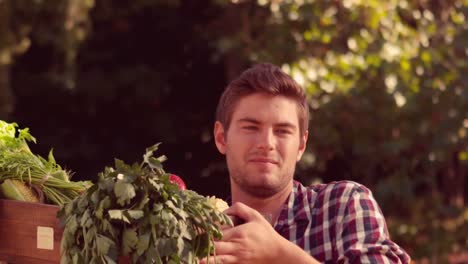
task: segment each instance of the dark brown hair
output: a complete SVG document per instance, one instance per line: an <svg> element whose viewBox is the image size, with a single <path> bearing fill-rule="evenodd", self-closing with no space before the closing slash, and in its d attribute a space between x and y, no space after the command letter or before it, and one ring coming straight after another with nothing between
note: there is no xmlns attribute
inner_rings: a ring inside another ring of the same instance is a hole
<svg viewBox="0 0 468 264"><path fill-rule="evenodd" d="M309 109L305 92L301 86L290 76L284 72L278 67L269 63L261 63L253 66L245 71L237 78L232 81L225 89L219 101L216 111L216 120L220 122L226 130L228 130L234 110L239 101L244 97L256 93L263 93L273 95L280 95L295 100L298 106L298 118L301 135L303 135L308 128L309 116Z"/></svg>

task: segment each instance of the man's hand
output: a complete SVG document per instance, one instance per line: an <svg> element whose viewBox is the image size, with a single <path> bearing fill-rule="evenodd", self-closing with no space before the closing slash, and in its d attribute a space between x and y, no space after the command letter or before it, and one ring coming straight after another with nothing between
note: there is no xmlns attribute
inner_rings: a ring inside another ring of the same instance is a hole
<svg viewBox="0 0 468 264"><path fill-rule="evenodd" d="M290 263L319 264L316 260L296 245L281 236L275 231L271 225L260 213L253 209L242 203L236 203L224 212L229 215L238 217L245 222L235 227L226 227L223 231L223 239L220 241L215 241L216 257L211 256L208 263L205 258L200 261L200 264L261 264L266 263L270 264L279 263Z"/></svg>
<svg viewBox="0 0 468 264"><path fill-rule="evenodd" d="M301 249L290 242L278 234L271 225L260 213L244 204L238 202L224 212L227 214L238 217L245 221L244 223L234 227L228 227L223 230L223 239L220 241L215 241L216 257L211 256L208 263L206 258L200 261L201 264L214 264L216 258L216 263L229 264L234 264L238 263L247 264L259 264L268 263L268 264L293 262L291 263L317 263ZM296 262L292 261L297 257L303 257L301 262ZM292 259L287 255L295 255Z"/></svg>
<svg viewBox="0 0 468 264"><path fill-rule="evenodd" d="M229 227L223 230L223 239L220 241L215 241L216 255L216 263L228 264L241 263L254 263L258 264L267 263L271 264L277 257L278 250L281 245L281 236L277 234L271 225L260 213L244 204L237 203L225 211L226 214L238 217L244 221L244 223L234 227ZM215 263L215 259L212 255L208 263L204 258L200 264L211 263Z"/></svg>

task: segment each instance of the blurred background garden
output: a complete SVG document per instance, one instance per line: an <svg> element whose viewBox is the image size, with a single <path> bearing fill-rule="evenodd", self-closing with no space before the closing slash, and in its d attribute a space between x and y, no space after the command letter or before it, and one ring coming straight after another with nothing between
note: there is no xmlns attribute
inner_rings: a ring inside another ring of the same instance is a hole
<svg viewBox="0 0 468 264"><path fill-rule="evenodd" d="M146 147L162 141L159 154L166 154L165 170L180 175L190 188L202 194L226 198L229 192L228 177L223 157L216 150L212 136L215 109L218 98L228 82L255 62L271 62L279 65L307 89L311 111L309 147L297 170L297 179L306 184L339 180L353 180L364 184L371 189L382 208L393 239L403 246L418 263L468 263L468 209L467 205L468 145L468 0L251 0L135 0L131 1L105 0L0 0L0 119L28 127L39 142L32 149L45 157L52 147L57 162L75 172L73 179L96 179L97 173L116 158L131 162L140 160Z"/></svg>

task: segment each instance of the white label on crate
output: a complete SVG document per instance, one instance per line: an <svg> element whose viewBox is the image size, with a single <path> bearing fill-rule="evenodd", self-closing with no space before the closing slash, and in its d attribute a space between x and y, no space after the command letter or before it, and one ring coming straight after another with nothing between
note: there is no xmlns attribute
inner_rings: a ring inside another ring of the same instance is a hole
<svg viewBox="0 0 468 264"><path fill-rule="evenodd" d="M49 227L44 227L38 226L37 229L37 247L38 249L42 249L53 250L54 246L54 232L53 228Z"/></svg>

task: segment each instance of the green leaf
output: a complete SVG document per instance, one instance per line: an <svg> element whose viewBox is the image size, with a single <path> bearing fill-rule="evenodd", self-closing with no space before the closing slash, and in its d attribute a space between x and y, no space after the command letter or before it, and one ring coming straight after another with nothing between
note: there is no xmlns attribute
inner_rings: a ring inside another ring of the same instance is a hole
<svg viewBox="0 0 468 264"><path fill-rule="evenodd" d="M127 170L128 167L129 166L125 164L122 160L118 159L114 159L115 167L117 171L123 171Z"/></svg>
<svg viewBox="0 0 468 264"><path fill-rule="evenodd" d="M127 210L126 213L128 213L128 214L132 219L137 220L143 217L144 216L144 212L141 210Z"/></svg>
<svg viewBox="0 0 468 264"><path fill-rule="evenodd" d="M101 200L99 204L97 210L96 208L95 214L98 219L103 219L103 213L104 209L105 209L109 208L111 204L110 198L111 197L107 196L105 198Z"/></svg>
<svg viewBox="0 0 468 264"><path fill-rule="evenodd" d="M175 253L177 249L177 243L176 239L172 238L159 238L155 243L157 250L159 253L161 257L169 256Z"/></svg>
<svg viewBox="0 0 468 264"><path fill-rule="evenodd" d="M90 217L89 210L86 210L82 216L80 220L80 225L83 227L89 227L92 223L92 219Z"/></svg>
<svg viewBox="0 0 468 264"><path fill-rule="evenodd" d="M90 199L94 206L96 207L98 206L100 202L100 197L98 196L100 196L98 191L94 191L91 196Z"/></svg>
<svg viewBox="0 0 468 264"><path fill-rule="evenodd" d="M98 255L102 255L100 256L106 255L111 247L115 247L115 243L112 240L105 236L101 235L97 235L96 242L96 247Z"/></svg>
<svg viewBox="0 0 468 264"><path fill-rule="evenodd" d="M147 204L150 200L147 193L146 192L143 198L142 198L140 202L136 208L137 209L143 209L146 205L147 207Z"/></svg>
<svg viewBox="0 0 468 264"><path fill-rule="evenodd" d="M86 243L91 243L94 239L96 235L96 227L94 226L90 228L84 235L85 244Z"/></svg>
<svg viewBox="0 0 468 264"><path fill-rule="evenodd" d="M184 250L185 246L184 240L182 236L179 236L177 239L177 254L180 256Z"/></svg>
<svg viewBox="0 0 468 264"><path fill-rule="evenodd" d="M161 183L156 182L154 179L148 179L148 180L152 187L153 188L158 192L165 186Z"/></svg>
<svg viewBox="0 0 468 264"><path fill-rule="evenodd" d="M162 169L162 165L161 161L160 161L157 159L153 157L149 157L147 162L150 167L154 169Z"/></svg>
<svg viewBox="0 0 468 264"><path fill-rule="evenodd" d="M108 220L104 219L102 222L102 229L104 232L108 232L114 239L116 237L116 233L115 228Z"/></svg>
<svg viewBox="0 0 468 264"><path fill-rule="evenodd" d="M157 160L162 163L163 162L167 160L167 157L164 155L163 155L159 157L158 156Z"/></svg>
<svg viewBox="0 0 468 264"><path fill-rule="evenodd" d="M104 179L99 181L98 185L100 190L102 190L108 193L112 191L114 187L115 183L113 178L106 178Z"/></svg>
<svg viewBox="0 0 468 264"><path fill-rule="evenodd" d="M156 143L156 144L152 146L147 148L146 151L146 153L150 152L152 153L156 151L159 147L159 145L162 143Z"/></svg>
<svg viewBox="0 0 468 264"><path fill-rule="evenodd" d="M123 255L125 256L129 256L132 250L136 248L138 242L138 238L137 233L135 230L136 229L124 229L122 236L122 247Z"/></svg>
<svg viewBox="0 0 468 264"><path fill-rule="evenodd" d="M123 206L129 203L132 198L136 195L134 186L121 180L117 180L117 181L114 186L114 192L117 198L117 203Z"/></svg>
<svg viewBox="0 0 468 264"><path fill-rule="evenodd" d="M83 199L79 199L77 205L79 211L84 211L85 209L86 208L87 208L89 201L87 199L81 198Z"/></svg>
<svg viewBox="0 0 468 264"><path fill-rule="evenodd" d="M67 222L66 224L68 232L72 233L73 234L75 233L78 227L78 225L77 220L75 215L73 215L69 217Z"/></svg>
<svg viewBox="0 0 468 264"><path fill-rule="evenodd" d="M108 213L111 219L118 220L122 220L128 223L130 223L130 222L126 216L125 218L124 211L125 210L120 210L114 209L116 210L109 210Z"/></svg>
<svg viewBox="0 0 468 264"><path fill-rule="evenodd" d="M75 206L74 207L75 203L76 202L73 202L65 204L65 208L64 206L65 209L63 213L66 215L68 215L72 214L73 211Z"/></svg>
<svg viewBox="0 0 468 264"><path fill-rule="evenodd" d="M111 219L116 219L121 220L122 218L123 211L122 210L118 210L117 209L113 210L109 210L108 213Z"/></svg>
<svg viewBox="0 0 468 264"><path fill-rule="evenodd" d="M146 252L145 257L146 255L146 263L154 263L155 260L157 264L161 264L163 263L161 259L161 257L158 253L157 248L154 246L149 246L147 251Z"/></svg>
<svg viewBox="0 0 468 264"><path fill-rule="evenodd" d="M145 163L149 164L149 160L152 156L153 158L153 152L155 152L158 148L161 143L158 143L146 149L146 153L143 155L143 159Z"/></svg>
<svg viewBox="0 0 468 264"><path fill-rule="evenodd" d="M48 154L48 162L52 164L56 164L56 161L53 155L53 149L51 149Z"/></svg>
<svg viewBox="0 0 468 264"><path fill-rule="evenodd" d="M188 227L185 221L179 221L178 224L178 228L180 231L180 236L189 240L191 240L193 238L192 233L188 231Z"/></svg>
<svg viewBox="0 0 468 264"><path fill-rule="evenodd" d="M138 241L136 249L137 251L137 255L139 256L141 255L148 249L151 235L149 232L142 235L140 235Z"/></svg>

